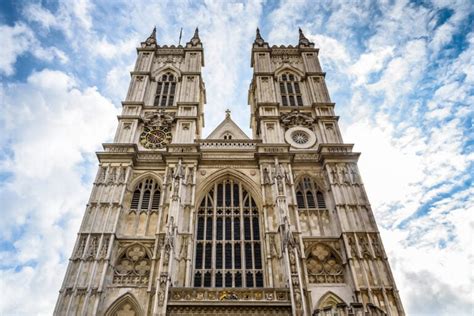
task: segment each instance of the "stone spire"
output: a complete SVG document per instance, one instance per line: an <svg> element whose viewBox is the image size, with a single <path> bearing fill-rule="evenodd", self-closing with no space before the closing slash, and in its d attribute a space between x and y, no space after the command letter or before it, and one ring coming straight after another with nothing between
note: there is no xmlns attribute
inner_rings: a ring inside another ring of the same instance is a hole
<svg viewBox="0 0 474 316"><path fill-rule="evenodd" d="M256 30L256 37L253 44L255 45L253 46L263 47L266 43L267 45L269 44L265 42L260 33L260 31L258 27Z"/></svg>
<svg viewBox="0 0 474 316"><path fill-rule="evenodd" d="M199 37L199 31L197 26L194 33L194 34L190 41L190 42L187 43L187 47L188 45L193 46L197 46L201 44L201 41Z"/></svg>
<svg viewBox="0 0 474 316"><path fill-rule="evenodd" d="M145 46L151 46L156 45L156 25L150 35L143 44L145 44Z"/></svg>
<svg viewBox="0 0 474 316"><path fill-rule="evenodd" d="M312 43L307 39L303 33L303 32L300 27L299 30L299 46L303 46L308 47L312 45L314 46L314 43Z"/></svg>

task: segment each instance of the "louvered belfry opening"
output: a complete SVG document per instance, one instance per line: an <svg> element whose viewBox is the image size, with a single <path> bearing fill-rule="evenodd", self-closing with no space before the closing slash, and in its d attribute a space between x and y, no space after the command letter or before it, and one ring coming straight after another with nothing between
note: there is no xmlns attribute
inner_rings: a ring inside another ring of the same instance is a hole
<svg viewBox="0 0 474 316"><path fill-rule="evenodd" d="M296 76L290 73L284 73L280 78L279 86L280 86L281 101L283 106L303 106L303 101L298 79Z"/></svg>
<svg viewBox="0 0 474 316"><path fill-rule="evenodd" d="M135 210L158 210L160 203L160 198L161 192L158 183L152 179L146 179L138 184L135 188L132 198L130 209Z"/></svg>
<svg viewBox="0 0 474 316"><path fill-rule="evenodd" d="M297 187L296 196L298 208L299 210L310 209L326 209L326 205L323 193L319 189L312 179L305 177L298 183Z"/></svg>
<svg viewBox="0 0 474 316"><path fill-rule="evenodd" d="M194 287L247 287L251 288L264 286L262 264L262 251L258 207L250 194L237 180L227 179L215 184L204 197L198 209L196 231L194 274Z"/></svg>
<svg viewBox="0 0 474 316"><path fill-rule="evenodd" d="M165 74L163 74L157 83L157 87L154 104L156 106L173 106L176 92L176 79L172 73L168 72Z"/></svg>

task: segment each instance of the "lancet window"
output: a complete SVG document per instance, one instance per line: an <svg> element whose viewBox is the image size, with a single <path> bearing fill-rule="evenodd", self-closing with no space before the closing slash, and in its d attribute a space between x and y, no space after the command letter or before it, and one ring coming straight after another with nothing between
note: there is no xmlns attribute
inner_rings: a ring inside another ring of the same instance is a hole
<svg viewBox="0 0 474 316"><path fill-rule="evenodd" d="M135 188L132 198L130 209L133 210L158 210L160 203L160 198L161 194L159 186L157 182L150 178L139 183Z"/></svg>
<svg viewBox="0 0 474 316"><path fill-rule="evenodd" d="M285 73L281 75L279 84L282 104L284 106L303 106L303 102L302 97L300 86L298 78L294 75L290 73Z"/></svg>
<svg viewBox="0 0 474 316"><path fill-rule="evenodd" d="M300 215L300 219L303 229L311 234L316 234L322 236L329 234L331 229L330 215L326 203L324 193L316 183L309 177L305 175L298 183L296 187L296 202Z"/></svg>
<svg viewBox="0 0 474 316"><path fill-rule="evenodd" d="M175 97L176 89L176 82L175 77L172 73L168 72L163 74L157 83L157 87L154 104L156 106L173 106Z"/></svg>
<svg viewBox="0 0 474 316"><path fill-rule="evenodd" d="M300 182L297 187L296 195L298 208L301 210L304 209L326 209L326 205L323 193L319 189L312 179L308 177L304 177Z"/></svg>
<svg viewBox="0 0 474 316"><path fill-rule="evenodd" d="M201 202L197 216L194 271L194 287L263 287L262 250L258 210L255 202L251 195L245 190L240 182L228 179L214 185Z"/></svg>

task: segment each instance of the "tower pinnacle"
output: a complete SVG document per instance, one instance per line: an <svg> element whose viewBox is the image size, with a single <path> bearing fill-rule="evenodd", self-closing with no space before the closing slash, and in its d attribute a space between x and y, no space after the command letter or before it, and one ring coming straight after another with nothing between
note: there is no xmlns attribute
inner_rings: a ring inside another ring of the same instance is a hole
<svg viewBox="0 0 474 316"><path fill-rule="evenodd" d="M153 29L153 30L149 37L146 39L145 44L147 46L157 45L156 44L156 25Z"/></svg>
<svg viewBox="0 0 474 316"><path fill-rule="evenodd" d="M315 45L309 41L305 36L303 33L302 29L300 27L299 29L299 45L304 46L310 46L311 44Z"/></svg>
<svg viewBox="0 0 474 316"><path fill-rule="evenodd" d="M192 46L199 46L197 45L201 44L201 40L200 40L198 27L196 27L194 34L190 41L190 42L186 43L189 44Z"/></svg>
<svg viewBox="0 0 474 316"><path fill-rule="evenodd" d="M260 33L260 31L258 27L257 26L256 33L256 37L254 41L254 47L255 45L261 47L265 45L266 44L267 44L262 37Z"/></svg>

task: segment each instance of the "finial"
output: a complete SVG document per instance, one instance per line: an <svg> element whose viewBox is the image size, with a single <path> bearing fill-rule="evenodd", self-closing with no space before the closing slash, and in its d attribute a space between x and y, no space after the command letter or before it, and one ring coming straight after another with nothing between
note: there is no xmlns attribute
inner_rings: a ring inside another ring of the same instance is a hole
<svg viewBox="0 0 474 316"><path fill-rule="evenodd" d="M201 41L199 37L199 31L197 26L196 28L193 36L188 44L191 44L193 46L198 46L196 45L201 44Z"/></svg>
<svg viewBox="0 0 474 316"><path fill-rule="evenodd" d="M309 40L307 39L303 33L302 29L300 27L299 30L299 45L308 46L311 44Z"/></svg>
<svg viewBox="0 0 474 316"><path fill-rule="evenodd" d="M226 118L230 118L231 112L228 108L225 112L226 114Z"/></svg>
<svg viewBox="0 0 474 316"><path fill-rule="evenodd" d="M254 44L258 44L256 45L261 46L265 43L264 40L261 36L259 28L257 26L256 33L256 37L254 43Z"/></svg>
<svg viewBox="0 0 474 316"><path fill-rule="evenodd" d="M145 42L146 46L152 46L150 45L156 44L156 25L153 29L152 33L150 35L146 40Z"/></svg>

